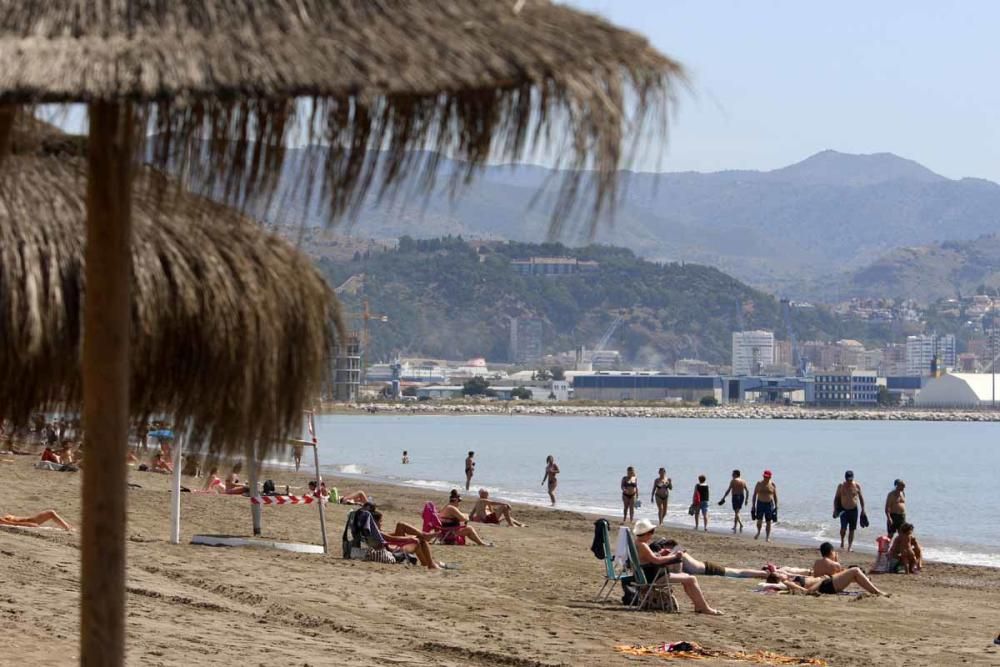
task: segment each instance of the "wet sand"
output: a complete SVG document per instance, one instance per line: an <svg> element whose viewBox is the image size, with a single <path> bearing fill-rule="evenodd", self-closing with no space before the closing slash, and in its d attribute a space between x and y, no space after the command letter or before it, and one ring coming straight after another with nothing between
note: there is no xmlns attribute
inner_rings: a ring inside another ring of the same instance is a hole
<svg viewBox="0 0 1000 667"><path fill-rule="evenodd" d="M247 498L186 494L182 496L182 545L169 545L169 477L133 471L130 480L143 488L129 490L128 665L251 664L312 665L373 664L418 665L592 665L661 664L657 658L628 658L613 651L616 644L696 641L709 648L773 652L828 660L831 665L1000 665L1000 648L991 643L1000 628L1000 569L930 563L921 576L879 575L874 581L893 598L766 596L751 592L753 581L699 576L708 600L727 615L715 619L693 614L690 602L678 590L682 614L628 612L620 606L620 587L607 605L590 602L602 582L602 564L590 552L594 518L570 512L515 506L515 516L530 525L526 529L486 526L480 530L497 548L434 546L434 556L461 568L436 574L417 567L381 565L340 559L340 538L348 508L330 505L327 520L332 554L325 556L187 545L193 533L249 535L250 512ZM55 530L0 529L0 615L5 625L0 664L68 665L77 663L78 535ZM52 507L78 525L80 474L34 471L34 458L18 456L0 466L0 513L25 514ZM806 566L814 559L814 550L786 544L765 544L726 533L703 534L672 527L657 532L678 538L694 556L734 566L757 567L766 562ZM320 539L316 507L264 507L264 537L318 543ZM418 489L369 485L389 524L400 520L419 525L421 507L427 499L443 505L447 500ZM302 486L304 478L273 471L278 486ZM860 553L842 560L868 567L871 557ZM357 481L333 480L341 491L354 491ZM185 479L186 486L200 488L201 480Z"/></svg>

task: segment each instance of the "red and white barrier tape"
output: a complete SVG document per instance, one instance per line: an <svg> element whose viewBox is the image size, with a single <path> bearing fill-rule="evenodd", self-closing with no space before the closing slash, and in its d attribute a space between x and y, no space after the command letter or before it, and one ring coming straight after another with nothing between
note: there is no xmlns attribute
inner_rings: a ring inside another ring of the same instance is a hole
<svg viewBox="0 0 1000 667"><path fill-rule="evenodd" d="M308 505L320 501L320 499L311 495L304 496L286 495L279 495L275 496L270 496L250 497L251 504L262 505ZM326 503L326 497L321 500Z"/></svg>

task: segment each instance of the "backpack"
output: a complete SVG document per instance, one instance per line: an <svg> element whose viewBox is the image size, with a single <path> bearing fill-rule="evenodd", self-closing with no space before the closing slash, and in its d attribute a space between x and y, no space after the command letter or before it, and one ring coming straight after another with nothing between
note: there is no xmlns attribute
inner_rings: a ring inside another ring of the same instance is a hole
<svg viewBox="0 0 1000 667"><path fill-rule="evenodd" d="M273 496L277 495L274 481L269 479L264 481L262 487L262 496Z"/></svg>

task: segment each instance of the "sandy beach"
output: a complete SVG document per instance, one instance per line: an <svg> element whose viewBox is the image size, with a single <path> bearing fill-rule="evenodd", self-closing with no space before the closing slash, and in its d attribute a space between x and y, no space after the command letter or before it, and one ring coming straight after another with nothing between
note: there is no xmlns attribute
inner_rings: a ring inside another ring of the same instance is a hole
<svg viewBox="0 0 1000 667"><path fill-rule="evenodd" d="M991 644L1000 627L1000 569L930 563L921 576L881 575L874 579L892 598L769 596L752 593L752 581L699 576L708 600L727 615L714 619L694 614L688 599L679 593L682 614L626 612L617 601L603 605L590 602L602 582L602 565L590 552L594 517L542 508L515 506L515 516L530 525L523 529L489 526L480 530L497 548L434 546L434 556L461 568L436 574L417 567L381 565L340 559L340 537L348 508L330 505L327 519L332 551L329 557L187 545L192 533L249 534L250 514L247 498L183 494L182 546L169 545L169 478L151 473L133 472L130 481L143 487L129 490L128 665L242 664L321 665L364 664L429 665L587 665L660 664L660 659L626 657L613 646L692 640L712 649L759 650L826 660L832 665L917 665L1000 664L1000 647ZM1 529L0 534L0 614L6 626L0 664L68 665L77 663L79 535L58 530ZM15 456L0 464L1 513L25 514L52 507L78 525L80 474L35 471L33 457ZM788 545L767 545L722 533L697 534L689 528L667 527L657 532L680 540L696 556L729 565L755 567L768 561L805 567L814 560L814 550ZM268 507L263 509L265 537L319 543L315 507ZM365 489L375 496L390 525L399 519L419 525L419 512L426 499L443 505L447 500L418 489L372 485ZM278 471L268 474L280 485L303 486L304 477ZM843 561L868 567L869 555L846 556ZM356 489L357 481L331 479L343 491ZM187 487L200 488L202 480L184 480Z"/></svg>

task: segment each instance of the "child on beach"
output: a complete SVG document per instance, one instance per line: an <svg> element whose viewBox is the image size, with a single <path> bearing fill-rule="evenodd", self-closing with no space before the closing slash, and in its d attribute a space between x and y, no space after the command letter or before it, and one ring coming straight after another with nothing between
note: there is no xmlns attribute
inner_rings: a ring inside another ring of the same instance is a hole
<svg viewBox="0 0 1000 667"><path fill-rule="evenodd" d="M708 519L707 517L709 505L709 487L706 482L706 475L699 475L698 482L695 487L692 504L694 511L695 524L693 529L697 530L699 526L699 514L703 520L704 532L708 532Z"/></svg>

